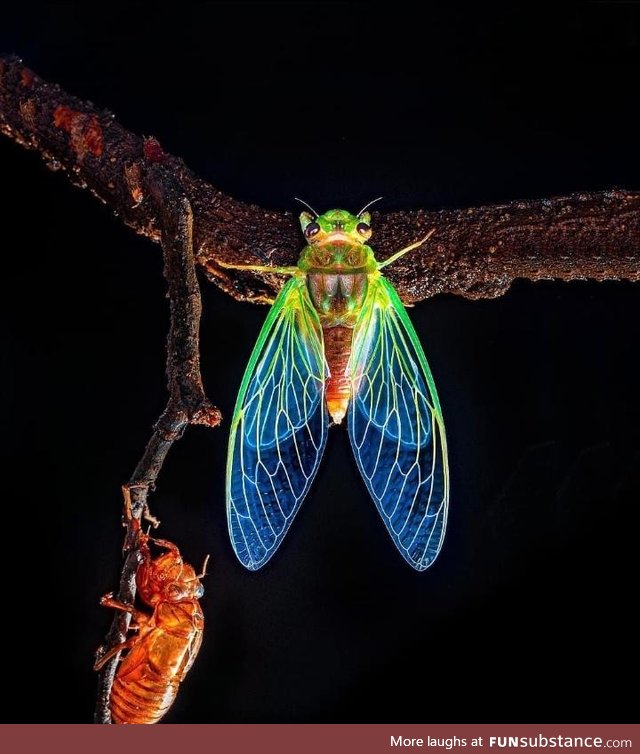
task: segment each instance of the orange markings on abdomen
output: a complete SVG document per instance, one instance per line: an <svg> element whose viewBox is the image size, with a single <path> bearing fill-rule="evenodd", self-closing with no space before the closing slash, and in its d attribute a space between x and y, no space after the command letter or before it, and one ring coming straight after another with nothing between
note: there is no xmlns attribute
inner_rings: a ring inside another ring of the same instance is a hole
<svg viewBox="0 0 640 754"><path fill-rule="evenodd" d="M345 326L323 328L325 348L325 353L330 373L327 383L325 392L327 408L335 424L341 423L346 413L351 393L351 382L347 370L352 345L353 329Z"/></svg>

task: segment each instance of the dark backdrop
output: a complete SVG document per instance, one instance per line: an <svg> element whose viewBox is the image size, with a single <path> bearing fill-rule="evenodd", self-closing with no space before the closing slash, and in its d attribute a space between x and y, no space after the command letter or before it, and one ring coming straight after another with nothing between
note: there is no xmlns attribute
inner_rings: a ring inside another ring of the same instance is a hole
<svg viewBox="0 0 640 754"><path fill-rule="evenodd" d="M234 557L225 530L223 483L228 423L218 430L192 429L172 451L152 503L164 536L178 542L191 563L213 555L203 603L207 621L204 647L167 722L350 722L631 721L638 711L626 689L634 671L637 631L630 611L637 598L637 533L639 432L638 363L640 287L624 283L519 283L500 299L475 302L443 296L411 310L438 385L448 427L453 499L448 534L438 563L423 575L412 572L395 550L357 474L343 429L332 430L319 478L277 556L257 575L244 571ZM397 4L260 3L128 8L104 3L1 10L0 49L18 53L41 75L115 112L123 125L158 139L216 186L244 200L295 212L294 194L324 210L336 205L354 209L383 194L382 209L458 207L616 187L640 188L638 109L640 30L637 3L588 3L560 11L541 7L425 10L418 18ZM126 230L104 207L43 167L39 159L2 139L2 404L4 563L3 670L7 692L0 714L5 722L89 722L95 687L91 656L112 617L97 602L116 582L121 538L119 486L131 473L165 400L163 362L168 315L159 248ZM266 308L237 303L205 283L202 344L205 387L227 418Z"/></svg>

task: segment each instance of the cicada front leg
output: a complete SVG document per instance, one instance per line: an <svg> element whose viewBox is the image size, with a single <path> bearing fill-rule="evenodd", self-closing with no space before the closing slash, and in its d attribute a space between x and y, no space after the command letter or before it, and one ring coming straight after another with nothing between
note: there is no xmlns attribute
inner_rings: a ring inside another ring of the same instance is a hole
<svg viewBox="0 0 640 754"><path fill-rule="evenodd" d="M259 265L231 264L216 260L216 264L223 269L231 269L245 271L261 272L293 275L299 272L299 267L295 266L287 266L281 267L277 266Z"/></svg>
<svg viewBox="0 0 640 754"><path fill-rule="evenodd" d="M101 606L107 607L131 614L131 615L136 626L144 624L148 617L145 614L134 607L114 598L112 593L108 593L101 598L100 603Z"/></svg>
<svg viewBox="0 0 640 754"><path fill-rule="evenodd" d="M132 622L129 627L129 630L138 630L148 624L149 618L146 614L123 602L114 598L112 594L107 594L101 599L100 605L128 613L132 616ZM94 664L94 671L100 671L106 663L123 650L130 649L139 639L138 633L113 647L98 659Z"/></svg>

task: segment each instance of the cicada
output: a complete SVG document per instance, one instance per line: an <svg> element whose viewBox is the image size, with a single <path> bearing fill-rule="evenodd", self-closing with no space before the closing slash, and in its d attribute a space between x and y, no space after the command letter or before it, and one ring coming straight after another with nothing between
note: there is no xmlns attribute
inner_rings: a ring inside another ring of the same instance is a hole
<svg viewBox="0 0 640 754"><path fill-rule="evenodd" d="M116 654L123 650L127 652L117 670L110 697L110 705L113 722L119 724L155 724L166 714L176 697L179 686L192 666L200 648L204 626L204 619L199 601L203 594L203 587L200 580L205 574L206 560L201 573L197 575L191 565L185 563L176 545L166 540L156 539L140 533L142 561L137 570L136 579L140 600L154 610L150 614L118 601L110 593L101 599L101 605L131 613L137 633L121 644L117 645L98 660L94 666L97 671ZM154 558L149 547L149 542L166 551Z"/></svg>
<svg viewBox="0 0 640 754"><path fill-rule="evenodd" d="M244 374L232 419L227 463L226 498L229 533L237 558L250 570L259 569L275 554L310 487L321 462L330 423L341 424L345 416L355 460L366 486L398 550L411 566L421 572L432 564L440 551L445 531L449 496L449 476L444 422L435 384L420 342L398 294L381 270L424 243L431 234L379 262L368 244L372 232L370 214L364 210L355 215L339 208L320 215L303 212L299 219L306 242L296 267L232 266L239 269L281 273L290 277L277 297L262 328Z"/></svg>

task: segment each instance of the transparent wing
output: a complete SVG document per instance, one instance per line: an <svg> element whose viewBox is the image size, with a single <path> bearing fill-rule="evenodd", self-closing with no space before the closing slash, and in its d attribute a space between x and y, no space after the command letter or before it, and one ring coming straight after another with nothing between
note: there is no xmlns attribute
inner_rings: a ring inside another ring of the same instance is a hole
<svg viewBox="0 0 640 754"><path fill-rule="evenodd" d="M326 442L328 419L324 398L326 371L322 331L318 317L311 303L304 278L293 277L284 287L275 302L263 327L243 378L232 421L227 469L227 516L231 540L237 556L245 567L255 570L264 565L282 541L316 473Z"/></svg>
<svg viewBox="0 0 640 754"><path fill-rule="evenodd" d="M449 493L449 482L446 441L443 419L434 382L423 351L406 311L393 287L383 276L371 282L365 302L355 326L350 366L352 397L348 418L349 435L359 469L394 542L409 565L421 571L432 564L440 549L445 531Z"/></svg>

